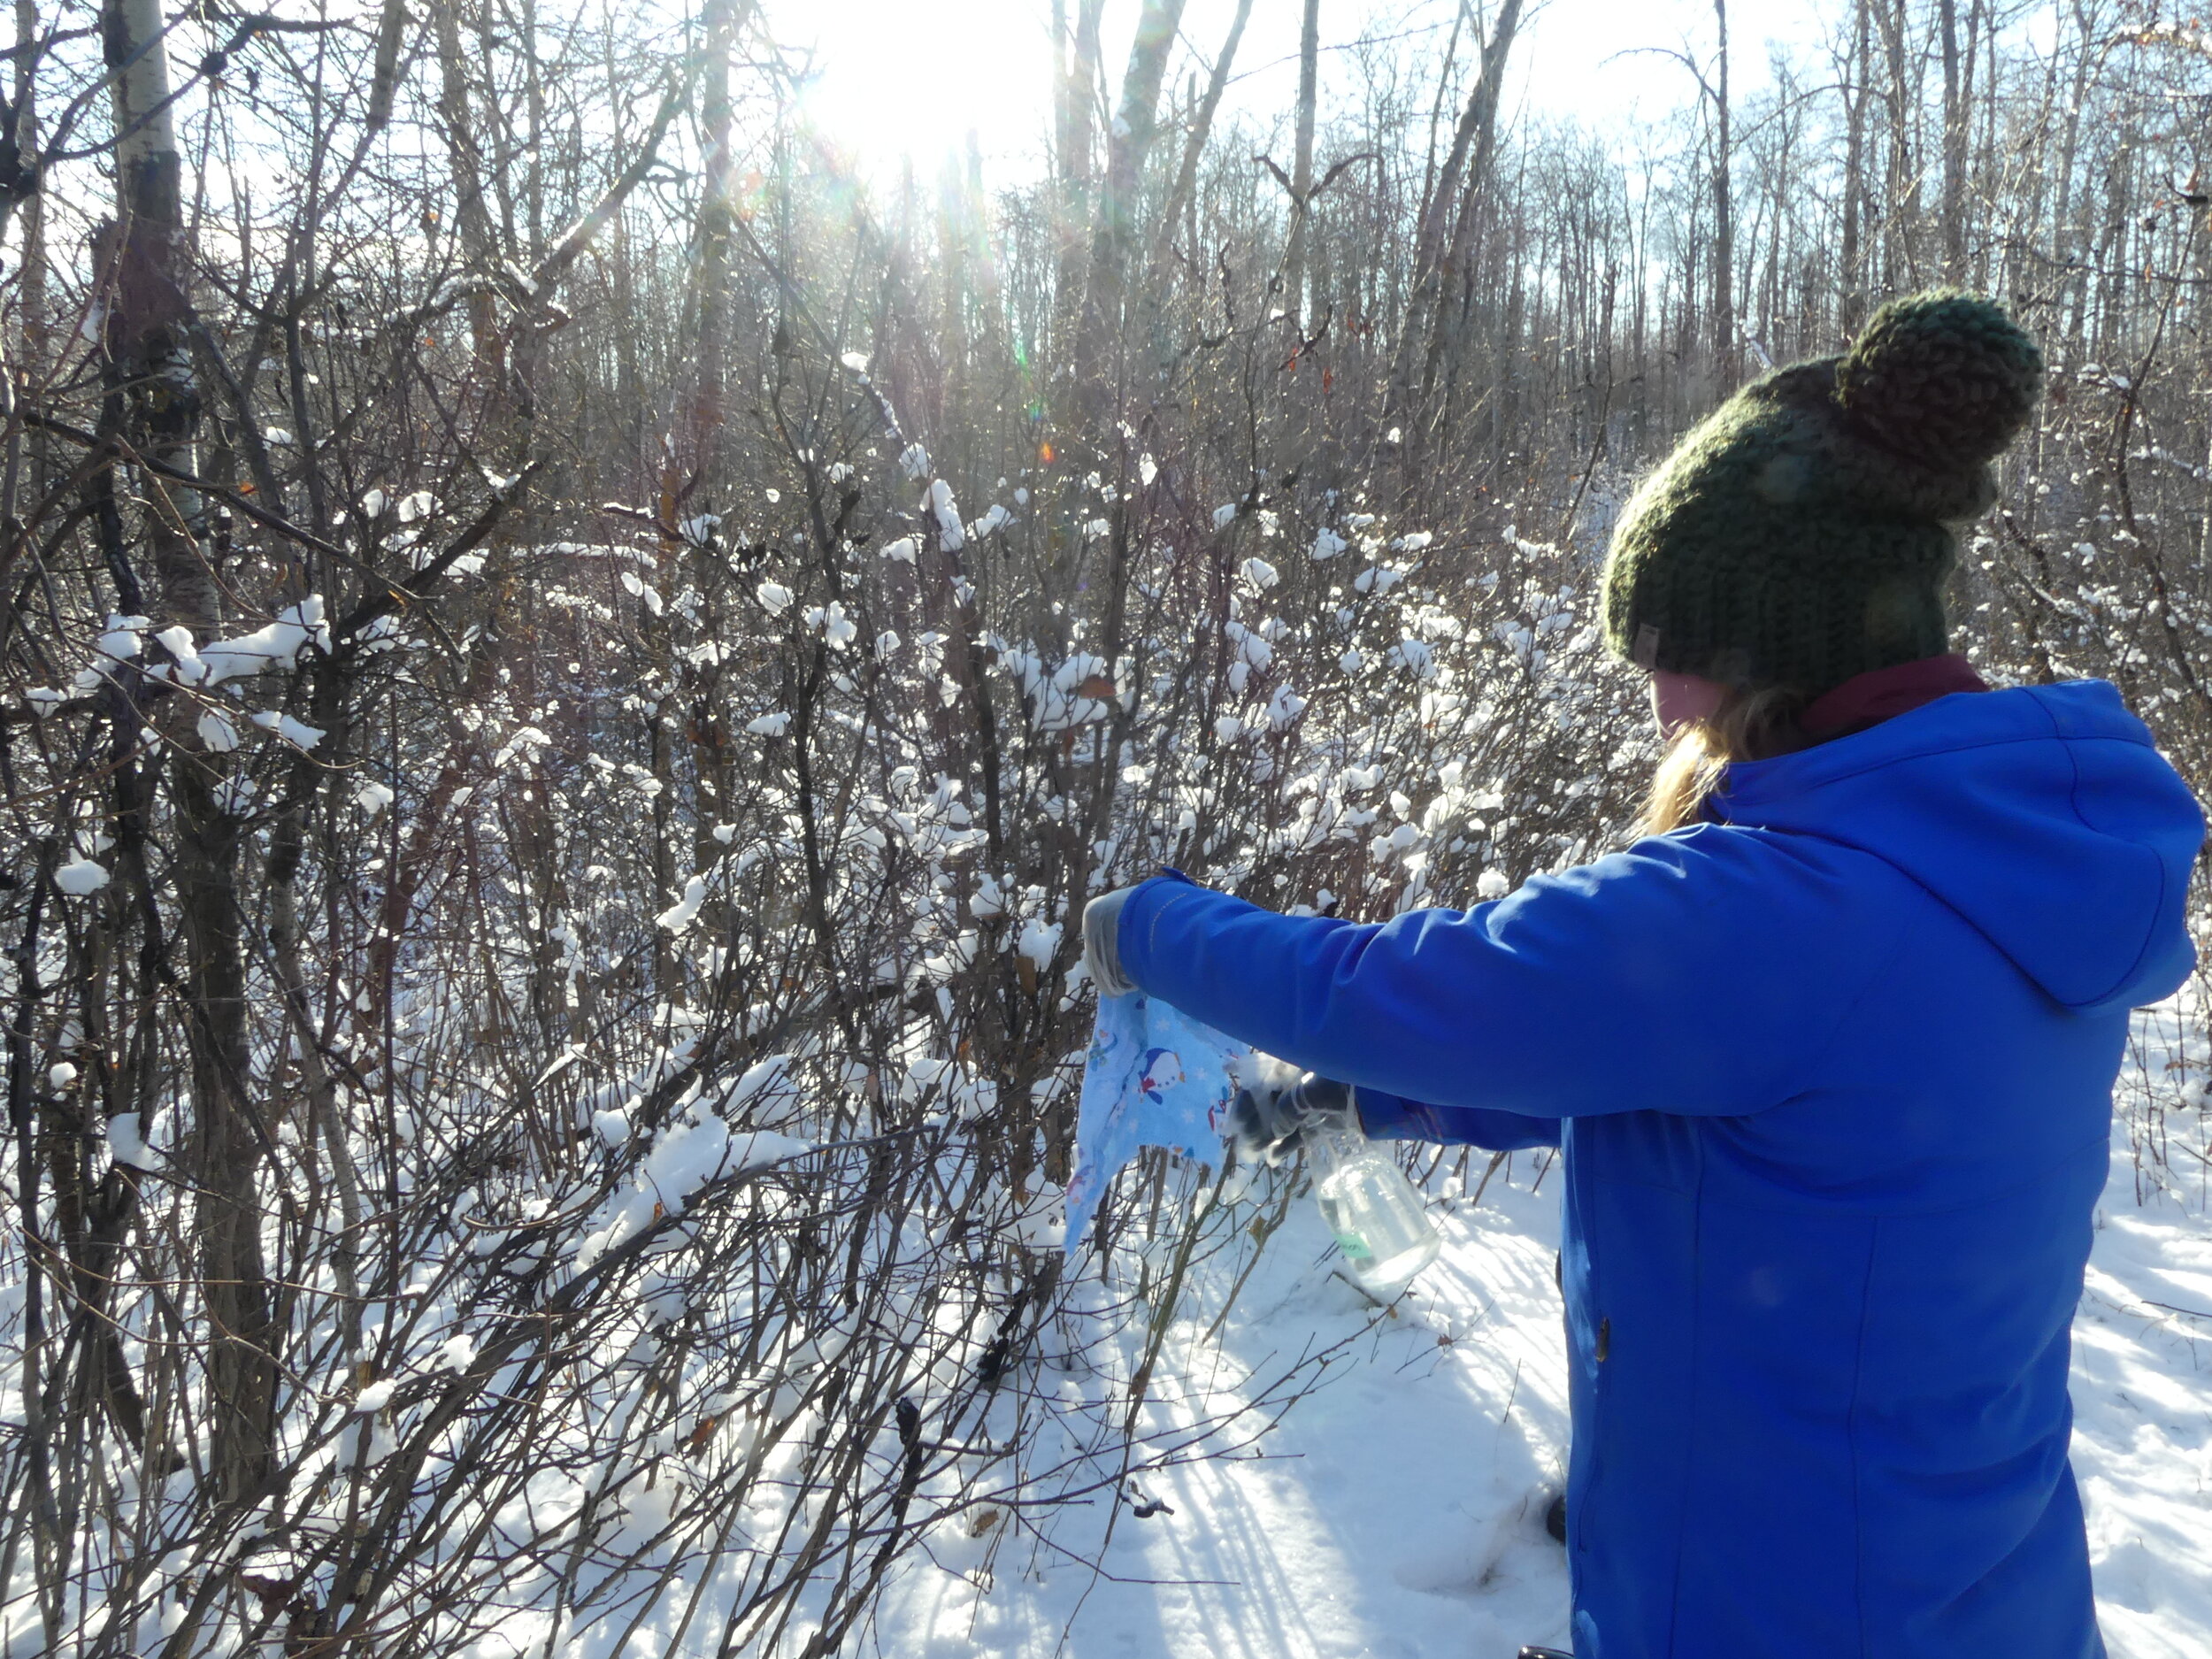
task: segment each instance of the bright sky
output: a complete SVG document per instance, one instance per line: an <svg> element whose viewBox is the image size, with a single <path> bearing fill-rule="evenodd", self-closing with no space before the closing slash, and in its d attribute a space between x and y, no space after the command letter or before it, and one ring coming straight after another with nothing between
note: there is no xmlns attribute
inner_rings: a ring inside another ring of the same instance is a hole
<svg viewBox="0 0 2212 1659"><path fill-rule="evenodd" d="M1050 0L764 0L772 31L785 43L817 45L820 75L809 100L821 128L860 154L865 170L887 178L910 154L925 179L975 130L990 178L1005 183L1042 167L1049 116ZM1709 61L1715 38L1711 0L1536 0L1514 49L1512 90L1523 108L1568 113L1622 131L1686 104L1693 86L1681 65L1634 48L1688 48ZM1323 94L1354 92L1358 78L1346 42L1402 36L1394 49L1434 63L1445 50L1455 0L1322 0ZM1286 119L1294 99L1300 0L1257 0L1242 42L1227 104L1260 119ZM1740 92L1763 82L1770 40L1808 58L1823 37L1824 0L1736 0L1732 8L1731 78ZM1210 65L1226 35L1235 0L1187 0L1183 39ZM1137 0L1108 0L1102 51L1116 91L1138 10Z"/></svg>

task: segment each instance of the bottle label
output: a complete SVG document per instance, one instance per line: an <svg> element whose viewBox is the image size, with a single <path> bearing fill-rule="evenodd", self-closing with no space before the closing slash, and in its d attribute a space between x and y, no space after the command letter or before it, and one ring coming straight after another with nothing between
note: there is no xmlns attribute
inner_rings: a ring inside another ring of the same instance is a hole
<svg viewBox="0 0 2212 1659"><path fill-rule="evenodd" d="M1357 1261L1370 1259L1373 1254L1367 1241L1362 1234L1352 1232L1338 1231L1334 1235L1342 1254L1349 1260Z"/></svg>

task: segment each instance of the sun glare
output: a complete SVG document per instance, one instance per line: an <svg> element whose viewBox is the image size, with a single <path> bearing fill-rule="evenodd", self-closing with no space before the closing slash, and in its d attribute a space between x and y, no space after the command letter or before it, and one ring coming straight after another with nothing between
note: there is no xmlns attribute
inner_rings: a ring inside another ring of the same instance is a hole
<svg viewBox="0 0 2212 1659"><path fill-rule="evenodd" d="M964 154L972 134L984 156L1009 168L1041 170L1048 152L1051 50L1046 0L940 0L934 4L892 0L777 0L769 12L772 27L787 45L814 48L812 73L803 104L814 128L874 175L893 174L909 164L924 178L933 175L947 157Z"/></svg>
<svg viewBox="0 0 2212 1659"><path fill-rule="evenodd" d="M879 181L910 167L925 180L974 142L991 177L1001 182L1041 174L1050 157L1053 63L1051 0L770 0L765 16L780 43L813 55L803 105L815 130ZM1508 91L1508 104L1625 129L1691 100L1694 85L1670 51L1711 52L1713 20L1711 0L1551 0L1529 11ZM1361 67L1383 43L1440 58L1449 46L1454 7L1444 0L1323 0L1323 104L1360 98ZM1222 115L1262 126L1286 118L1295 92L1299 6L1292 0L1259 0L1244 33ZM1770 38L1803 50L1821 37L1828 6L1732 6L1732 79L1743 92L1763 81ZM1163 102L1171 113L1220 49L1236 0L1187 0L1181 17L1182 67ZM1140 9L1139 0L1108 0L1099 33L1105 80L1117 82Z"/></svg>

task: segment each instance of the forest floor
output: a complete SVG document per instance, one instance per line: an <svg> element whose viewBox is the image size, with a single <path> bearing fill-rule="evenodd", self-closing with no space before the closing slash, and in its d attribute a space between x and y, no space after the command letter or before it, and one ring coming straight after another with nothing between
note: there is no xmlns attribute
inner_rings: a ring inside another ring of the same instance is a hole
<svg viewBox="0 0 2212 1659"><path fill-rule="evenodd" d="M1201 1340L1235 1263L1216 1258L1223 1283L1187 1292L1199 1316L1171 1334L1148 1426L1168 1430L1302 1353L1337 1350L1319 1385L1242 1455L1142 1473L1119 1502L1060 1515L1047 1540L1011 1527L971 1539L957 1524L895 1582L872 1632L879 1650L917 1659L980 1655L1032 1659L1510 1659L1520 1642L1566 1645L1569 1594L1564 1550L1544 1533L1543 1510L1563 1479L1567 1419L1560 1308L1552 1272L1558 1227L1558 1169L1525 1152L1495 1172L1476 1204L1455 1194L1437 1211L1446 1249L1391 1313L1381 1315L1335 1272L1329 1241L1309 1201L1294 1202L1215 1341ZM2126 1120L2116 1123L2113 1168L2076 1328L2074 1462L2085 1496L2102 1624L2114 1659L2201 1659L2212 1645L2212 1226L2196 1112L2172 1130L2170 1177L2143 1180Z"/></svg>

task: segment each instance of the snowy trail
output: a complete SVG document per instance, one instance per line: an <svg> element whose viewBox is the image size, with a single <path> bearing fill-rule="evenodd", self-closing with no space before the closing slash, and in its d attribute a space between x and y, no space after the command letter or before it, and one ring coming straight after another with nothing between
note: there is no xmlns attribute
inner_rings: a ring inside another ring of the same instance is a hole
<svg viewBox="0 0 2212 1659"><path fill-rule="evenodd" d="M1101 1560L1107 1579L1071 1561L1000 1552L987 1595L949 1571L918 1573L901 1587L880 1624L884 1650L932 1655L1192 1655L1194 1659L1341 1659L1489 1653L1564 1635L1567 1591L1564 1554L1542 1532L1542 1510L1563 1474L1565 1380L1553 1267L1558 1223L1555 1167L1533 1194L1544 1155L1520 1153L1492 1178L1478 1208L1458 1203L1440 1216L1447 1251L1386 1318L1332 1271L1329 1239L1305 1201L1269 1245L1218 1345L1185 1352L1232 1378L1277 1356L1350 1340L1337 1363L1249 1456L1174 1468L1141 1479L1143 1494L1172 1509L1141 1520L1125 1506ZM1095 1552L1103 1517L1057 1528L1056 1540L1071 1551Z"/></svg>
<svg viewBox="0 0 2212 1659"><path fill-rule="evenodd" d="M1567 1420L1558 1301L1551 1273L1558 1225L1556 1169L1542 1176L1542 1154L1520 1154L1492 1178L1478 1207L1455 1200L1440 1217L1447 1248L1393 1317L1383 1319L1330 1271L1326 1236L1304 1202L1270 1245L1217 1344L1182 1349L1185 1384L1226 1381L1279 1354L1352 1340L1324 1379L1248 1457L1167 1470L1141 1480L1142 1496L1169 1507L1144 1520L1124 1507L1101 1556L1102 1511L1066 1518L1053 1532L1061 1548L1099 1560L1107 1578L1056 1552L1010 1543L997 1551L943 1549L896 1586L875 1627L882 1651L942 1659L972 1654L1015 1659L1509 1659L1521 1641L1565 1645L1568 1594L1564 1553L1542 1532L1542 1508L1562 1477ZM2077 1333L2075 1464L2084 1489L2104 1630L2114 1659L2199 1659L2212 1647L2212 1229L2203 1192L2139 1191L2127 1128L2122 1124ZM2172 1163L2195 1168L2194 1156L2176 1145Z"/></svg>

